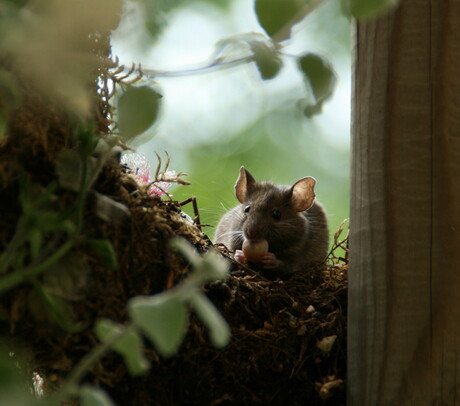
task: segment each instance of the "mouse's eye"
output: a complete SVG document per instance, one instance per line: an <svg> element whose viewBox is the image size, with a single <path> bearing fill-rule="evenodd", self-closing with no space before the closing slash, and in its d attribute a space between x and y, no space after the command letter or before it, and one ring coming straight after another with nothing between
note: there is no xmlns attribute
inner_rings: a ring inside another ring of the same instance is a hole
<svg viewBox="0 0 460 406"><path fill-rule="evenodd" d="M273 209L272 214L273 219L278 220L282 219L281 218L281 212L278 210L274 210Z"/></svg>
<svg viewBox="0 0 460 406"><path fill-rule="evenodd" d="M251 205L247 205L246 207L245 205L244 212L247 213L250 211L251 208Z"/></svg>

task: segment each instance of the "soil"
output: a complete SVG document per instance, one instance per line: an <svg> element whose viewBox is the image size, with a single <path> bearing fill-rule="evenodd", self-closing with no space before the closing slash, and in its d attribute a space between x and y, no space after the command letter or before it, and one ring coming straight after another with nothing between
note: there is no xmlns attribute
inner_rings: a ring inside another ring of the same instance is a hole
<svg viewBox="0 0 460 406"><path fill-rule="evenodd" d="M153 366L145 376L133 378L129 375L120 356L110 352L84 379L105 388L117 405L341 405L345 405L346 349L347 260L336 257L338 251L333 251L324 266L297 273L288 280L271 280L231 260L232 256L222 245L218 250L232 262L228 280L208 284L202 288L231 326L232 340L223 350L212 347L202 323L192 317L186 338L176 355L165 359L147 344L146 353ZM179 203L151 194L129 174L116 158L105 165L87 198L84 214L84 235L88 238L106 238L113 244L119 266L112 270L82 242L67 257L67 263L78 263L81 270L75 283L60 293L60 298L67 307L69 318L80 331L68 332L55 324L37 300L33 283L25 282L0 296L1 335L28 352L31 371L38 371L45 379L45 391L52 391L62 382L79 360L97 344L92 327L96 319L107 318L123 323L127 320L126 302L137 295L150 295L172 288L188 274L189 268L185 260L169 247L169 241L178 235L191 242L200 253L214 247L204 231L182 218ZM31 90L27 99L11 120L7 136L0 147L0 252L4 250L13 237L22 211L19 198L20 182L24 176L38 194L56 179L56 157L61 150L75 147L74 120ZM94 190L126 207L126 216L107 221L98 215ZM109 133L108 103L98 96L94 105L97 132L101 135ZM52 209L62 213L76 198L76 192L57 187ZM337 235L335 247L347 245ZM71 272L69 266L62 266L62 273ZM38 277L46 278L46 272Z"/></svg>

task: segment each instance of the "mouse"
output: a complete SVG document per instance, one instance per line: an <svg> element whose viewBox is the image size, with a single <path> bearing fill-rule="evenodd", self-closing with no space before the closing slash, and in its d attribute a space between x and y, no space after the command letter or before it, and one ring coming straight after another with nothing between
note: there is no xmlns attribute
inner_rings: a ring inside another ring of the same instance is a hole
<svg viewBox="0 0 460 406"><path fill-rule="evenodd" d="M215 232L214 241L224 245L233 252L235 260L261 272L269 277L287 277L299 271L309 269L325 261L328 252L329 240L328 220L325 209L320 202L316 200L315 191L316 180L309 176L300 179L290 186L278 185L268 181L258 182L243 165L234 187L236 197L240 204L225 213L219 221Z"/></svg>

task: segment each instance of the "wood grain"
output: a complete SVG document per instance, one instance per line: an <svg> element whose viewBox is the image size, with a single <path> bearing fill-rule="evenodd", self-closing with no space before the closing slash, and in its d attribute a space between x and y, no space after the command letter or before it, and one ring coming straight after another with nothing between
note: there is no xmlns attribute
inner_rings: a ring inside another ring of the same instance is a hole
<svg viewBox="0 0 460 406"><path fill-rule="evenodd" d="M348 377L349 405L367 406L380 405L460 405L460 268L457 257L460 252L460 1L407 0L394 12L376 20L360 23L356 26L353 109L350 262Z"/></svg>

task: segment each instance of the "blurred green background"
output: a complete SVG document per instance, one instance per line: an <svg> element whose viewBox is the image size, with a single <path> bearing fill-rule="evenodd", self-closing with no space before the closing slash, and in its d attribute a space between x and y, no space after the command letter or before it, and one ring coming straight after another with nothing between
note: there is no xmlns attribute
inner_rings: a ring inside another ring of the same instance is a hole
<svg viewBox="0 0 460 406"><path fill-rule="evenodd" d="M318 198L325 206L329 215L331 235L349 213L349 162L351 41L350 22L341 12L339 2L326 1L295 28L292 37L284 46L284 65L279 75L270 81L261 80L254 63L217 71L157 77L155 83L163 94L163 100L160 118L153 128L137 138L130 144L148 157L153 172L157 164L156 152L165 157L166 150L171 157L170 169L187 173L192 186L175 186L169 190L175 199L180 201L192 196L197 197L202 223L211 225L204 231L212 238L216 224L225 211L238 203L232 191L240 166L244 165L258 180L268 180L282 184L291 184L301 177L312 176L318 180L316 192ZM128 6L125 18L113 36L113 52L127 66L132 62L167 72L183 70L206 62L219 40L247 32L264 32L257 21L252 1L243 0L209 1L195 1L155 2L155 9L143 9L134 3ZM302 110L302 101L311 98L311 92L297 68L294 57L309 52L315 52L327 58L332 64L338 76L337 86L333 98L324 104L322 113L312 118L304 117ZM191 205L183 209L192 215L193 211Z"/></svg>

